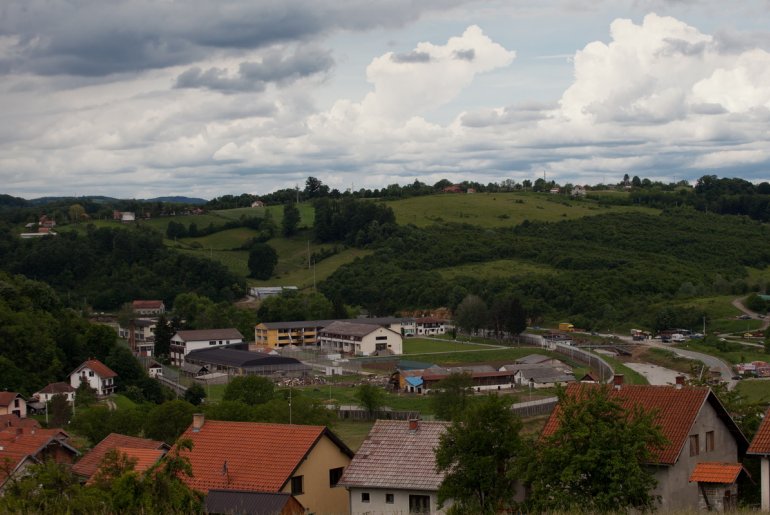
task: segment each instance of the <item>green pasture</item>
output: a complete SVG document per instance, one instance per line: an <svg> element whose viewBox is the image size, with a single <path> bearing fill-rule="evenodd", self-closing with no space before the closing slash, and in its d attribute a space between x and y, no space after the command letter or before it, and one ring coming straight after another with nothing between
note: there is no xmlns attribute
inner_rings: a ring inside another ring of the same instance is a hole
<svg viewBox="0 0 770 515"><path fill-rule="evenodd" d="M605 360L614 370L616 374L623 374L625 384L643 385L649 384L646 378L637 372L627 367L619 360L613 357L602 355L601 358Z"/></svg>
<svg viewBox="0 0 770 515"><path fill-rule="evenodd" d="M248 264L248 251L234 251L206 249L188 249L179 247L178 250L198 257L218 261L227 267L231 271L236 274L245 277L249 275Z"/></svg>
<svg viewBox="0 0 770 515"><path fill-rule="evenodd" d="M214 233L206 236L193 238L183 238L176 241L172 240L166 240L169 245L176 243L189 248L194 248L221 250L229 250L238 248L249 240L258 235L258 231L252 229L240 227L240 228L230 229Z"/></svg>
<svg viewBox="0 0 770 515"><path fill-rule="evenodd" d="M472 351L483 349L489 349L496 348L496 346L463 343L450 341L441 341L419 338L406 338L403 343L403 354L417 354L437 352Z"/></svg>
<svg viewBox="0 0 770 515"><path fill-rule="evenodd" d="M623 212L632 211L657 214L659 210L632 206L602 207L596 202L588 200L573 200L566 197L542 193L520 192L504 193L445 194L417 197L385 202L394 210L398 224L413 224L417 226L426 226L437 223L462 223L484 227L503 227L516 225L525 220L556 221L612 212Z"/></svg>
<svg viewBox="0 0 770 515"><path fill-rule="evenodd" d="M480 263L474 263L438 269L437 270L445 280L452 280L461 276L467 276L476 278L480 280L484 280L501 277L508 277L526 274L528 275L535 274L543 275L556 273L556 270L549 266L515 259L502 259Z"/></svg>
<svg viewBox="0 0 770 515"><path fill-rule="evenodd" d="M746 379L736 383L736 389L742 397L746 398L750 402L770 404L770 379Z"/></svg>
<svg viewBox="0 0 770 515"><path fill-rule="evenodd" d="M371 253L369 250L350 248L344 250L317 263L314 268L307 266L307 242L300 242L296 245L292 244L292 240L282 239L271 240L267 243L277 249L279 260L273 275L269 280L249 280L250 284L255 286L284 285L292 285L297 286L301 289L312 288L315 283L319 283L328 277L341 266ZM326 247L332 247L332 245L316 245L311 242L310 249L311 253L315 250Z"/></svg>

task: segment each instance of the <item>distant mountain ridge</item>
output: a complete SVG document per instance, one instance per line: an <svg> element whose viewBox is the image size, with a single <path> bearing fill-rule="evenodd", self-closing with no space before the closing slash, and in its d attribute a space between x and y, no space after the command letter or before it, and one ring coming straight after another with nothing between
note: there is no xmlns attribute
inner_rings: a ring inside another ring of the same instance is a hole
<svg viewBox="0 0 770 515"><path fill-rule="evenodd" d="M86 196L78 197L62 196L58 197L51 196L47 197L42 197L28 200L29 205L42 205L54 202L69 201L76 202L79 200L88 200L97 203L108 203L125 201L129 200L148 203L155 202L174 203L200 205L206 204L208 201L205 199L181 196L167 196L148 199L121 199L104 196Z"/></svg>

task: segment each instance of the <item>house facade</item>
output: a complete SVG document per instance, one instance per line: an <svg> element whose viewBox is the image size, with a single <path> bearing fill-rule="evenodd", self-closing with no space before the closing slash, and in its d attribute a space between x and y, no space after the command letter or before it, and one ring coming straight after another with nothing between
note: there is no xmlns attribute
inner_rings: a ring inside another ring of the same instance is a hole
<svg viewBox="0 0 770 515"><path fill-rule="evenodd" d="M135 314L145 316L156 316L165 313L165 305L162 300L134 300L132 303L132 308Z"/></svg>
<svg viewBox="0 0 770 515"><path fill-rule="evenodd" d="M15 415L21 418L27 418L27 402L21 394L14 392L0 392L0 415Z"/></svg>
<svg viewBox="0 0 770 515"><path fill-rule="evenodd" d="M662 449L651 449L654 459L648 465L654 474L657 484L652 494L660 499L658 507L661 511L676 511L697 510L701 502L702 492L697 481L690 481L698 464L709 463L737 464L748 449L748 442L719 400L709 388L684 386L682 377L678 378L675 386L624 385L617 375L609 397L628 410L638 406L645 411L656 413L656 420L668 442ZM554 433L558 427L560 410L557 406L547 422L542 434L545 438ZM610 387L583 383L574 383L567 386L566 394L575 397L582 395L586 388Z"/></svg>
<svg viewBox="0 0 770 515"><path fill-rule="evenodd" d="M414 336L417 332L415 318L393 317L381 317L377 318L358 318L354 319L297 321L261 323L255 326L255 346L273 349L285 347L290 345L299 346L319 346L319 334L323 329L336 322L342 322L373 325L385 327L404 336Z"/></svg>
<svg viewBox="0 0 770 515"><path fill-rule="evenodd" d="M68 402L74 403L75 397L75 389L69 383L62 382L52 383L48 385L41 390L32 395L37 398L39 402L46 403L50 401L55 395L63 395Z"/></svg>
<svg viewBox="0 0 770 515"><path fill-rule="evenodd" d="M0 469L0 494L1 496L8 480L14 477L23 476L29 466L49 460L59 463L72 463L79 452L68 443L69 435L61 429L41 429L37 427L8 427L0 430L0 464L4 464Z"/></svg>
<svg viewBox="0 0 770 515"><path fill-rule="evenodd" d="M95 390L98 396L106 396L112 394L115 389L115 381L117 374L97 359L92 359L86 361L77 368L69 375L70 385L76 389L83 383L85 383Z"/></svg>
<svg viewBox="0 0 770 515"><path fill-rule="evenodd" d="M392 354L399 355L403 353L403 340L401 334L391 329L376 325L364 323L343 322L339 321L331 324L320 331L318 336L319 346L332 352L361 356L368 356L378 354Z"/></svg>
<svg viewBox="0 0 770 515"><path fill-rule="evenodd" d="M180 438L192 440L192 450L181 450L179 455L189 458L193 474L182 478L190 487L205 494L211 491L279 493L290 494L311 513L335 514L348 512L348 498L346 490L338 484L354 453L335 435L324 426L314 426L218 421L207 421L202 414L196 414L191 425Z"/></svg>
<svg viewBox="0 0 770 515"><path fill-rule="evenodd" d="M446 333L446 321L442 319L434 317L422 317L415 319L416 335L420 336L425 335L438 335Z"/></svg>
<svg viewBox="0 0 770 515"><path fill-rule="evenodd" d="M342 477L340 484L346 487L349 493L350 513L354 515L390 515L414 513L443 514L450 504L439 508L437 493L445 474L436 471L435 452L441 436L446 430L448 422L427 422L419 420L377 420L361 447Z"/></svg>
<svg viewBox="0 0 770 515"><path fill-rule="evenodd" d="M770 408L765 414L764 418L748 449L747 454L760 457L760 466L761 506L761 510L765 512L770 512Z"/></svg>
<svg viewBox="0 0 770 515"><path fill-rule="evenodd" d="M237 329L233 328L226 328L222 329L188 330L179 331L171 338L170 347L170 353L171 363L176 366L181 366L184 361L184 357L192 351L217 346L239 344L243 343L243 337Z"/></svg>

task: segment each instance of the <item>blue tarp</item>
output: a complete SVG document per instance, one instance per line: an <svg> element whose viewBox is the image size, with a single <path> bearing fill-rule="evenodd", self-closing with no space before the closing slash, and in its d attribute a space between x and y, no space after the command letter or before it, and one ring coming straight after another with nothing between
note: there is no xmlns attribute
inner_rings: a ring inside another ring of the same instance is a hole
<svg viewBox="0 0 770 515"><path fill-rule="evenodd" d="M405 378L405 381L411 386L417 387L422 385L423 381L422 377L416 376L410 376Z"/></svg>

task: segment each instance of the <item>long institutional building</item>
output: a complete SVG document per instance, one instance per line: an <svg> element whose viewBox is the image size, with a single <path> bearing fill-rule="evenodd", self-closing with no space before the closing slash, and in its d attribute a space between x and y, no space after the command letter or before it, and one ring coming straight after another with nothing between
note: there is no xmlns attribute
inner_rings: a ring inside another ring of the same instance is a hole
<svg viewBox="0 0 770 515"><path fill-rule="evenodd" d="M446 331L444 321L436 318L413 318L384 317L380 318L362 318L342 320L322 320L260 323L255 328L255 342L257 346L275 349L290 346L318 346L353 354L366 355L387 349L396 354L401 354L401 337L442 334Z"/></svg>

